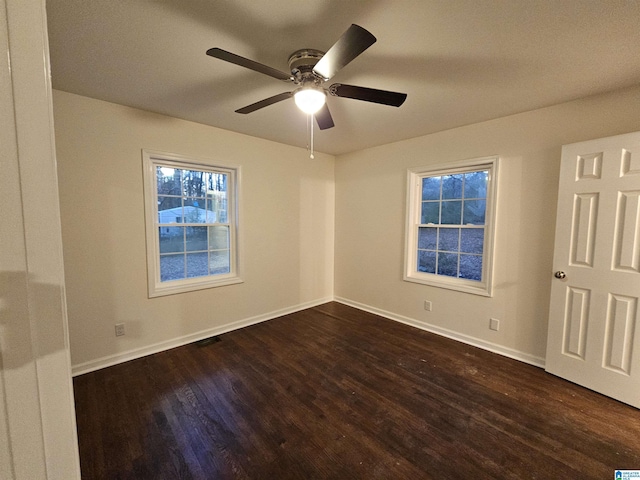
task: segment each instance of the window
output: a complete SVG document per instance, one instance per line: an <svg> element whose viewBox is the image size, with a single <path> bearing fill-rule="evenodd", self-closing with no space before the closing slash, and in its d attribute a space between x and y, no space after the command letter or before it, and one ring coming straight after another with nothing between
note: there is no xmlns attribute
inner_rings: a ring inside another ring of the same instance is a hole
<svg viewBox="0 0 640 480"><path fill-rule="evenodd" d="M442 168L420 168L408 170L408 194L404 280L488 296L491 296L492 253L498 161L497 157L491 157L453 164Z"/></svg>
<svg viewBox="0 0 640 480"><path fill-rule="evenodd" d="M225 285L242 282L238 276L237 253L237 195L238 169L234 168L196 163L180 157L143 151L143 158L145 182L145 203L149 297L151 297Z"/></svg>

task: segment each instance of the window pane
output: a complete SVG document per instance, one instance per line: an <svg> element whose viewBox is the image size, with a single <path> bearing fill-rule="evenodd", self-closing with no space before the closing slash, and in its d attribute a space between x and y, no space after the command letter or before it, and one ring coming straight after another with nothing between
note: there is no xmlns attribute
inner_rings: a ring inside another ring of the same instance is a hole
<svg viewBox="0 0 640 480"><path fill-rule="evenodd" d="M442 177L442 199L457 199L462 198L462 189L464 174L457 174L455 175L447 175Z"/></svg>
<svg viewBox="0 0 640 480"><path fill-rule="evenodd" d="M230 272L230 260L229 251L217 251L213 252L209 252L209 266L210 274L222 274Z"/></svg>
<svg viewBox="0 0 640 480"><path fill-rule="evenodd" d="M228 174L224 173L216 172L212 172L209 179L208 190L212 191L221 192L226 192L227 188Z"/></svg>
<svg viewBox="0 0 640 480"><path fill-rule="evenodd" d="M457 277L458 261L458 254L446 253L439 252L438 255L438 266L437 273L440 275L450 276L453 277Z"/></svg>
<svg viewBox="0 0 640 480"><path fill-rule="evenodd" d="M435 273L436 261L436 252L430 251L418 251L418 262L417 269L419 272L430 273Z"/></svg>
<svg viewBox="0 0 640 480"><path fill-rule="evenodd" d="M484 225L485 223L486 200L470 200L464 202L464 213L463 224Z"/></svg>
<svg viewBox="0 0 640 480"><path fill-rule="evenodd" d="M158 222L162 224L169 223L182 223L182 202L180 197L174 197L158 196L157 202L158 204Z"/></svg>
<svg viewBox="0 0 640 480"><path fill-rule="evenodd" d="M427 223L440 224L439 217L440 202L423 202L422 205L421 224L429 224Z"/></svg>
<svg viewBox="0 0 640 480"><path fill-rule="evenodd" d="M201 253L193 253L187 254L187 278L199 277L200 276L205 276L209 274L208 269L208 255L205 251Z"/></svg>
<svg viewBox="0 0 640 480"><path fill-rule="evenodd" d="M185 277L185 263L184 255L178 254L180 255L160 255L160 273L161 281L166 281L184 279Z"/></svg>
<svg viewBox="0 0 640 480"><path fill-rule="evenodd" d="M157 193L160 195L181 195L181 191L180 180L181 170L165 166L156 167L157 183Z"/></svg>
<svg viewBox="0 0 640 480"><path fill-rule="evenodd" d="M207 227L186 227L186 251L206 251L208 248Z"/></svg>
<svg viewBox="0 0 640 480"><path fill-rule="evenodd" d="M190 170L183 170L183 195L189 197L206 197L206 173L202 171Z"/></svg>
<svg viewBox="0 0 640 480"><path fill-rule="evenodd" d="M223 226L215 226L213 227L209 227L209 250L220 250L229 248L229 227Z"/></svg>
<svg viewBox="0 0 640 480"><path fill-rule="evenodd" d="M220 223L231 223L231 220L229 220L228 215L228 210L227 206L228 204L225 196L225 199L223 203L222 203L217 216L218 216L218 220L216 220Z"/></svg>
<svg viewBox="0 0 640 480"><path fill-rule="evenodd" d="M420 227L418 233L418 249L425 249L436 250L436 239L437 229L433 227Z"/></svg>
<svg viewBox="0 0 640 480"><path fill-rule="evenodd" d="M214 213L213 218L213 222L226 223L227 221L227 203L226 192L218 191L210 191L207 195L207 210Z"/></svg>
<svg viewBox="0 0 640 480"><path fill-rule="evenodd" d="M442 201L442 207L441 224L454 224L458 225L461 224L462 202L460 201Z"/></svg>
<svg viewBox="0 0 640 480"><path fill-rule="evenodd" d="M159 246L161 254L167 253L182 252L184 251L184 227L159 227Z"/></svg>
<svg viewBox="0 0 640 480"><path fill-rule="evenodd" d="M185 198L184 215L184 223L205 223L207 214L206 210L203 208L205 203L205 199L189 198Z"/></svg>
<svg viewBox="0 0 640 480"><path fill-rule="evenodd" d="M460 251L464 253L472 253L481 254L483 253L484 237L484 229L480 228L468 228L462 229L461 236L460 247Z"/></svg>
<svg viewBox="0 0 640 480"><path fill-rule="evenodd" d="M465 174L465 183L464 198L486 198L486 192L488 177L488 171L481 171L479 172L473 172Z"/></svg>
<svg viewBox="0 0 640 480"><path fill-rule="evenodd" d="M441 177L426 177L422 179L422 200L440 200L440 195Z"/></svg>
<svg viewBox="0 0 640 480"><path fill-rule="evenodd" d="M207 194L206 201L206 207L207 223L215 223L219 221L218 209L216 205L217 204L216 200L211 194Z"/></svg>
<svg viewBox="0 0 640 480"><path fill-rule="evenodd" d="M458 228L439 228L438 250L444 250L452 252L458 252L458 247L459 235L460 229Z"/></svg>
<svg viewBox="0 0 640 480"><path fill-rule="evenodd" d="M462 278L480 281L482 277L482 256L478 255L466 255L462 254L460 257L460 277Z"/></svg>

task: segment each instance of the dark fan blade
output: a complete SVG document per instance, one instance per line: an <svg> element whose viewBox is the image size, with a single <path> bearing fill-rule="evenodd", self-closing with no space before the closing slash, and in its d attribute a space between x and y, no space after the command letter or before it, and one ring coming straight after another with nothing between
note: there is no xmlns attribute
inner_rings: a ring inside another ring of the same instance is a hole
<svg viewBox="0 0 640 480"><path fill-rule="evenodd" d="M327 52L313 68L314 72L327 80L333 77L339 70L350 62L363 52L376 41L375 37L365 29L353 23L350 27Z"/></svg>
<svg viewBox="0 0 640 480"><path fill-rule="evenodd" d="M328 129L334 127L334 123L327 104L325 103L321 109L315 114L316 120L320 130Z"/></svg>
<svg viewBox="0 0 640 480"><path fill-rule="evenodd" d="M292 97L294 92L286 92L268 98L255 103L244 107L240 109L236 110L236 113L247 114L268 106L274 104Z"/></svg>
<svg viewBox="0 0 640 480"><path fill-rule="evenodd" d="M356 86L341 84L333 84L329 89L329 93L334 96L354 99L398 107L403 104L407 96L407 94Z"/></svg>
<svg viewBox="0 0 640 480"><path fill-rule="evenodd" d="M292 80L291 74L285 73L273 68L218 48L210 48L205 54L258 72L275 78L281 80L288 81Z"/></svg>

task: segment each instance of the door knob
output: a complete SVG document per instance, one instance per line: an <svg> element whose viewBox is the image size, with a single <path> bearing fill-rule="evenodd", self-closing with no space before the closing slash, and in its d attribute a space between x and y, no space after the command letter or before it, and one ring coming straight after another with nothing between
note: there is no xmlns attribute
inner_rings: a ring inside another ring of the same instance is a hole
<svg viewBox="0 0 640 480"><path fill-rule="evenodd" d="M555 278L562 279L566 278L566 273L563 271L558 271L554 273Z"/></svg>

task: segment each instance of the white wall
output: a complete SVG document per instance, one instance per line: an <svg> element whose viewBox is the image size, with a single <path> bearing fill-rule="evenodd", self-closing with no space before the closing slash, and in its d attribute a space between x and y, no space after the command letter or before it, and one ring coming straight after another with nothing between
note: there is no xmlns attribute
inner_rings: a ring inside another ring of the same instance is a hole
<svg viewBox="0 0 640 480"><path fill-rule="evenodd" d="M206 126L54 90L54 108L72 362L76 373L92 369L330 300L333 294L334 184L334 157L318 153L312 161L305 149L291 147ZM241 166L241 255L244 283L151 299L147 297L143 188L141 152L142 148ZM115 338L114 324L126 323L126 336Z"/></svg>
<svg viewBox="0 0 640 480"><path fill-rule="evenodd" d="M76 373L113 363L331 299L337 300L539 365L544 365L560 151L562 144L639 130L640 91L638 87L421 137L333 158L322 154L310 161L307 151L197 124L61 92L53 92L72 358ZM241 165L243 180L242 208L244 284L154 299L147 299L141 156L142 148ZM491 299L402 281L406 184L406 168L492 155L501 156L494 293ZM113 329L116 322L126 322L127 336L116 339ZM489 331L490 317L500 319L500 332ZM423 310L424 299L433 301L433 312Z"/></svg>
<svg viewBox="0 0 640 480"><path fill-rule="evenodd" d="M560 154L563 144L640 130L640 88L634 88L442 132L341 156L336 159L336 216L335 295L338 300L402 321L435 331L542 366L546 347L549 294L553 270L552 261ZM497 155L501 158L498 202L494 297L488 298L402 281L403 262L406 180L406 168L487 156ZM500 319L500 332L489 331L489 317ZM423 307L423 300L433 301L433 312L426 312Z"/></svg>

